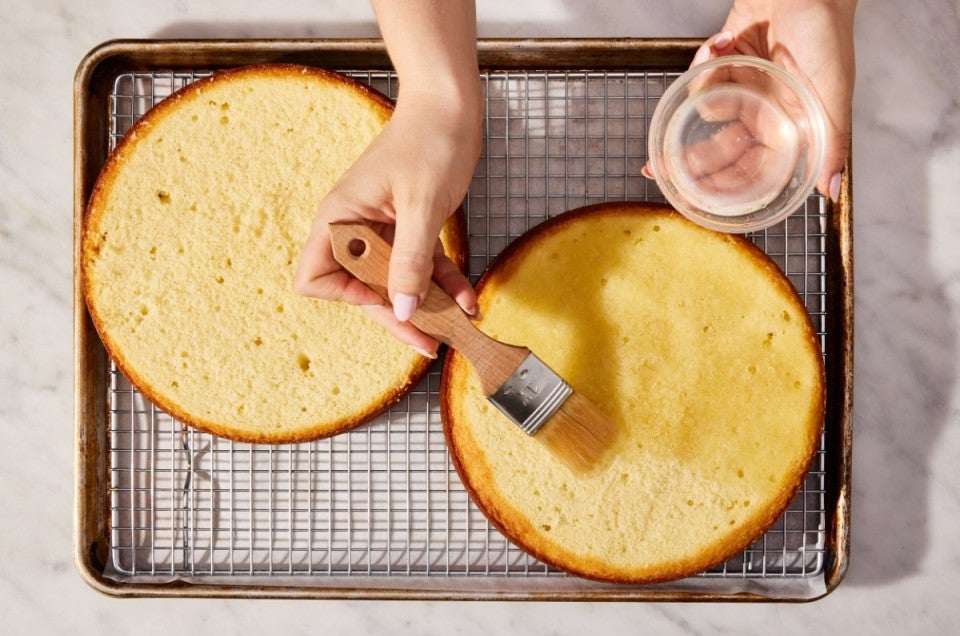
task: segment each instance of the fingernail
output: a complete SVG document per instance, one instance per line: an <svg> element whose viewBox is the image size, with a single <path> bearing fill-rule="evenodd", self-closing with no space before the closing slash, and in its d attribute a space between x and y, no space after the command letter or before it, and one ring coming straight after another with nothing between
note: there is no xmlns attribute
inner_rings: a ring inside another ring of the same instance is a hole
<svg viewBox="0 0 960 636"><path fill-rule="evenodd" d="M719 50L719 49L723 49L730 45L734 38L734 34L730 31L723 31L717 35L714 41L714 47Z"/></svg>
<svg viewBox="0 0 960 636"><path fill-rule="evenodd" d="M841 184L841 173L835 173L831 178L829 184L829 197L833 203L838 201Z"/></svg>
<svg viewBox="0 0 960 636"><path fill-rule="evenodd" d="M710 46L707 44L703 44L697 51L695 55L691 64L691 67L698 65L708 60L710 55Z"/></svg>
<svg viewBox="0 0 960 636"><path fill-rule="evenodd" d="M436 360L438 356L436 352L430 352L426 350L416 346L411 345L411 348L421 355L427 358Z"/></svg>
<svg viewBox="0 0 960 636"><path fill-rule="evenodd" d="M408 321L417 309L418 297L413 295L398 293L394 296L393 303L394 314L398 321L403 322Z"/></svg>

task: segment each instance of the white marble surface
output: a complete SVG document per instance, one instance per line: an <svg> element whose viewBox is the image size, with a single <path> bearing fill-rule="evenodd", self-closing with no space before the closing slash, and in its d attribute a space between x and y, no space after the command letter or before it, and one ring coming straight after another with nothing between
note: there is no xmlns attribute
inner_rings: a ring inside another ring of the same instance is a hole
<svg viewBox="0 0 960 636"><path fill-rule="evenodd" d="M0 342L0 431L0 631L7 633L424 633L646 633L661 634L862 633L943 634L960 625L960 469L960 389L957 382L960 306L960 1L862 0L857 19L858 81L854 108L856 315L852 556L847 578L832 595L806 605L392 602L378 603L217 600L116 600L96 594L77 575L71 557L72 467L72 89L75 66L92 47L111 38L247 36L289 37L372 36L377 31L367 4L358 0L239 3L234 1L134 3L102 0L19 3L4 1L0 17ZM706 36L717 30L729 5L725 0L576 2L572 0L480 1L481 36Z"/></svg>

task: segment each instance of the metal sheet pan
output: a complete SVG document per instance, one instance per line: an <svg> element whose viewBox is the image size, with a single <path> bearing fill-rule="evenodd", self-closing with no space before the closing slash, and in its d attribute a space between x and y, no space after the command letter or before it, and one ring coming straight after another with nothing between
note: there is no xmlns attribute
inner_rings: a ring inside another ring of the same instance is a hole
<svg viewBox="0 0 960 636"><path fill-rule="evenodd" d="M96 589L115 596L188 596L434 599L600 600L812 600L836 588L846 569L849 547L853 297L851 170L847 163L839 201L832 205L817 194L783 224L749 236L781 266L803 297L819 333L827 367L828 391L827 418L822 443L800 494L770 532L739 556L696 577L658 586L618 586L587 582L550 569L512 546L490 526L466 496L446 455L436 406L439 366L400 405L377 421L331 440L291 446L254 446L225 441L190 430L143 399L109 361L89 319L75 266L75 557L80 574ZM572 207L607 200L663 200L655 185L642 178L646 128L659 94L688 64L700 40L589 40L483 40L478 44L486 96L485 148L466 201L473 276L509 241L540 221ZM137 117L170 92L211 71L253 63L293 62L341 70L392 96L397 86L383 44L376 40L219 40L211 41L115 41L97 47L80 63L75 80L75 264L85 203L108 152Z"/></svg>

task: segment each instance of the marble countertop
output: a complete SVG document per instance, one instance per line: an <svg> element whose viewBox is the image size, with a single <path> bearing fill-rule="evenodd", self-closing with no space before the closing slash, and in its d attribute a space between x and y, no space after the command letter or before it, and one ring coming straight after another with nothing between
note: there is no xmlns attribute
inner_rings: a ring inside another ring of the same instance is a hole
<svg viewBox="0 0 960 636"><path fill-rule="evenodd" d="M960 540L960 389L958 383L960 316L960 99L960 4L955 0L904 3L893 0L862 0L857 19L858 82L854 106L855 372L852 549L847 577L833 593L813 604L745 604L390 602L112 599L95 592L78 576L72 560L73 463L72 260L72 96L74 71L83 56L98 43L115 38L278 37L372 37L378 32L366 2L302 0L262 5L222 1L145 3L53 1L5 4L0 29L5 54L0 59L0 361L2 436L0 451L0 620L4 633L358 633L623 633L686 634L717 633L946 633L960 622ZM664 3L654 0L480 2L479 32L484 37L707 36L718 30L729 4L723 0Z"/></svg>

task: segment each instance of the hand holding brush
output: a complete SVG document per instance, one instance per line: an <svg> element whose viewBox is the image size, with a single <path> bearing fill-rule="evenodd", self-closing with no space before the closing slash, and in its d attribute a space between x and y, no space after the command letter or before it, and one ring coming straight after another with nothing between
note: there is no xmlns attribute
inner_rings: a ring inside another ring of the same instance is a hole
<svg viewBox="0 0 960 636"><path fill-rule="evenodd" d="M471 363L478 375L485 395L502 412L528 434L543 442L573 469L584 471L592 468L612 442L616 425L582 394L576 392L557 374L526 348L496 341L479 330L450 296L432 282L428 294L409 320L422 331L457 350ZM379 234L364 223L330 223L330 232L334 257L348 271L385 299L391 247Z"/></svg>

